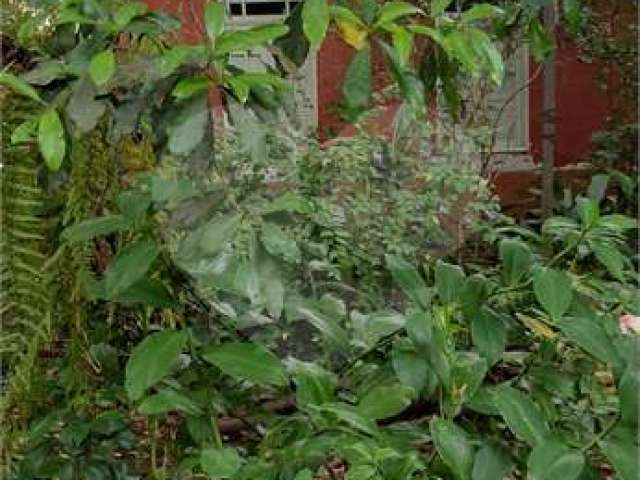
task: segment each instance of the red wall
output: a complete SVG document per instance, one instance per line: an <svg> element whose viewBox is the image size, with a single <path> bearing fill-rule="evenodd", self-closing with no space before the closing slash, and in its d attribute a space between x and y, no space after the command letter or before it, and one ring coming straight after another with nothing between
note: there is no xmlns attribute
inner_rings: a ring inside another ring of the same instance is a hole
<svg viewBox="0 0 640 480"><path fill-rule="evenodd" d="M603 127L612 108L611 102L598 87L594 78L600 66L580 61L576 47L559 32L556 55L556 147L555 164L560 167L586 159L590 151L592 134ZM323 139L338 134L348 134L354 131L340 120L338 109L342 96L341 85L349 63L355 51L334 34L330 34L318 53L318 97L319 131ZM197 43L204 30L199 18L206 0L145 0L153 8L162 8L182 18L184 40ZM501 173L496 179L498 193L506 203L521 204L530 202L529 190L540 182L534 174L517 173ZM539 163L542 149L542 121L545 114L542 110L542 81L540 76L531 86L529 115L530 149L534 162ZM381 68L383 63L379 52L374 52L374 63L376 67L375 84L380 87L387 80ZM395 109L390 105L373 124L377 127L384 126L392 120ZM538 68L532 61L531 73Z"/></svg>

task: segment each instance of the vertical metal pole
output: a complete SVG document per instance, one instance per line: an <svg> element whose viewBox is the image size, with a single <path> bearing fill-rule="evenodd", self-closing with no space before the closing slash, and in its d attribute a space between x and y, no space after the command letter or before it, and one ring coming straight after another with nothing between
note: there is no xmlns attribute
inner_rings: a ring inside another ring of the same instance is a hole
<svg viewBox="0 0 640 480"><path fill-rule="evenodd" d="M543 115L542 130L542 217L547 218L552 215L555 201L554 196L554 177L556 134L556 70L555 63L556 57L554 49L546 60L543 72L543 90L542 111ZM544 7L544 24L555 43L556 13L556 2L554 1Z"/></svg>

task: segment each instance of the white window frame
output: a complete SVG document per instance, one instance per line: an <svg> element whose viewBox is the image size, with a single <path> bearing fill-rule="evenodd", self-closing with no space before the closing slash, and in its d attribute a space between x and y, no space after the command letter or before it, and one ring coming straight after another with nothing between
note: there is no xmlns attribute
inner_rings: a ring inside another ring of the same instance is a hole
<svg viewBox="0 0 640 480"><path fill-rule="evenodd" d="M225 0L226 18L226 23L229 29L242 29L264 24L282 21L288 16L292 8L290 0ZM318 126L318 91L317 68L317 51L310 50L305 62L291 77L292 83L296 93L294 100L300 126L304 130L315 130ZM283 14L269 15L253 15L247 14L247 4L273 3L280 2L284 4ZM271 55L258 52L252 54L240 54L244 59L238 59L237 63L239 67L250 69L252 62L261 63L267 63L262 58L271 60ZM241 14L232 14L231 4L241 5Z"/></svg>

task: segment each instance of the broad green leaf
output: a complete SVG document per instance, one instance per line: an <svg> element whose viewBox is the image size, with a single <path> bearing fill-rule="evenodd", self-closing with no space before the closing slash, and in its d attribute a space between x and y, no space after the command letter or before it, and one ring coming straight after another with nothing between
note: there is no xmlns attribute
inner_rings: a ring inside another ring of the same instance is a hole
<svg viewBox="0 0 640 480"><path fill-rule="evenodd" d="M288 192L276 198L265 206L261 211L262 216L280 212L285 212L301 214L310 214L315 212L316 208L313 201L299 194L292 192Z"/></svg>
<svg viewBox="0 0 640 480"><path fill-rule="evenodd" d="M223 56L233 52L241 52L253 49L253 48L260 47L286 34L289 30L287 26L282 24L270 24L253 27L248 29L222 33L216 41L215 54L219 56Z"/></svg>
<svg viewBox="0 0 640 480"><path fill-rule="evenodd" d="M385 255L387 269L391 272L394 281L403 291L405 295L423 309L428 309L430 302L430 293L424 281L417 270L410 264L400 257L393 255Z"/></svg>
<svg viewBox="0 0 640 480"><path fill-rule="evenodd" d="M478 59L485 71L487 72L494 83L499 86L503 83L505 68L502 56L496 45L488 35L483 31L472 27L468 32L468 41L472 44Z"/></svg>
<svg viewBox="0 0 640 480"><path fill-rule="evenodd" d="M558 326L564 335L571 341L599 360L613 366L620 364L620 356L602 323L603 319L594 315L581 315L579 316L563 318L558 322Z"/></svg>
<svg viewBox="0 0 640 480"><path fill-rule="evenodd" d="M315 305L309 303L297 308L297 313L317 329L329 342L333 348L341 350L347 348L349 343L349 338L346 332L339 323L337 319L320 311Z"/></svg>
<svg viewBox="0 0 640 480"><path fill-rule="evenodd" d="M313 48L317 48L322 44L329 26L330 16L330 10L327 0L304 0L302 12L303 30L310 43Z"/></svg>
<svg viewBox="0 0 640 480"><path fill-rule="evenodd" d="M573 293L571 280L565 272L548 268L537 268L533 274L533 287L536 298L540 304L555 322L559 321L569 308L573 298Z"/></svg>
<svg viewBox="0 0 640 480"><path fill-rule="evenodd" d="M212 85L211 80L207 77L201 76L203 77L196 77L186 78L179 81L172 92L172 95L179 100L190 98L197 94L208 90Z"/></svg>
<svg viewBox="0 0 640 480"><path fill-rule="evenodd" d="M167 128L169 150L176 155L186 155L193 151L200 143L203 139L210 121L211 114L206 93L204 92L188 101L181 111L176 115L171 123Z"/></svg>
<svg viewBox="0 0 640 480"><path fill-rule="evenodd" d="M139 2L131 2L119 7L114 14L114 22L117 29L121 30L125 27L135 18L144 14L148 11L148 7L145 3Z"/></svg>
<svg viewBox="0 0 640 480"><path fill-rule="evenodd" d="M405 339L401 339L394 343L392 353L392 366L399 381L404 385L411 388L419 394L423 393L428 396L438 384L437 378L424 357L418 353L410 342Z"/></svg>
<svg viewBox="0 0 640 480"><path fill-rule="evenodd" d="M225 373L231 376L246 379L255 383L268 384L279 386L284 386L288 382L281 362L276 356L263 346L255 343L229 342L207 349L203 355L203 358L217 367Z"/></svg>
<svg viewBox="0 0 640 480"><path fill-rule="evenodd" d="M600 210L598 202L595 200L587 198L579 198L576 202L576 209L583 228L590 228L595 226L600 218Z"/></svg>
<svg viewBox="0 0 640 480"><path fill-rule="evenodd" d="M502 385L494 390L493 398L495 405L507 424L511 431L530 445L534 447L544 442L550 431L546 421L542 415L538 407L528 395L521 391L506 385Z"/></svg>
<svg viewBox="0 0 640 480"><path fill-rule="evenodd" d="M191 415L201 415L202 411L198 404L188 397L172 389L162 389L157 393L148 397L143 400L138 408L141 413L145 415L162 415L172 411L179 411Z"/></svg>
<svg viewBox="0 0 640 480"><path fill-rule="evenodd" d="M115 56L111 50L106 50L100 53L99 53L92 58L89 67L89 75L96 85L101 86L107 83L111 78L115 72L116 66L116 61Z"/></svg>
<svg viewBox="0 0 640 480"><path fill-rule="evenodd" d="M450 383L450 367L446 348L446 341L442 329L434 325L430 314L422 311L415 311L408 314L406 326L407 332L415 346L417 351L424 357L431 369L435 372L442 383L447 387Z"/></svg>
<svg viewBox="0 0 640 480"><path fill-rule="evenodd" d="M166 308L174 306L175 302L166 286L160 281L156 279L151 279L143 277L124 291L112 297L104 298L109 300L127 305L130 304L140 304L162 308Z"/></svg>
<svg viewBox="0 0 640 480"><path fill-rule="evenodd" d="M580 476L585 464L585 459L581 452L577 450L571 449L558 440L552 438L548 438L543 442L534 447L529 456L527 463L529 480L575 480Z"/></svg>
<svg viewBox="0 0 640 480"><path fill-rule="evenodd" d="M3 85L9 88L18 94L32 99L40 103L45 103L40 97L37 91L30 85L27 82L12 74L4 72L0 72L0 85Z"/></svg>
<svg viewBox="0 0 640 480"><path fill-rule="evenodd" d="M130 399L134 401L139 400L147 389L153 386L173 369L187 340L187 335L185 331L166 330L148 335L145 339L134 348L126 366L125 375L125 388Z"/></svg>
<svg viewBox="0 0 640 480"><path fill-rule="evenodd" d="M533 253L527 244L519 240L511 239L505 239L500 243L499 250L500 259L502 263L502 278L505 285L511 287L516 285L521 282L524 278L529 276L530 269L533 262Z"/></svg>
<svg viewBox="0 0 640 480"><path fill-rule="evenodd" d="M440 260L436 263L435 270L435 283L436 289L440 298L443 303L452 303L457 302L462 303L462 295L465 284L465 275L463 271L459 266L450 264Z"/></svg>
<svg viewBox="0 0 640 480"><path fill-rule="evenodd" d="M296 402L298 406L303 407L309 405L320 405L335 401L335 392L337 385L337 378L333 373L324 369L315 363L309 362L304 362L293 359L289 361L289 368L293 374L293 378L296 385Z"/></svg>
<svg viewBox="0 0 640 480"><path fill-rule="evenodd" d="M451 4L454 0L431 0L431 12L433 16L437 16L442 15Z"/></svg>
<svg viewBox="0 0 640 480"><path fill-rule="evenodd" d="M294 476L294 480L313 480L313 475L312 471L308 469L304 469L297 473L295 477Z"/></svg>
<svg viewBox="0 0 640 480"><path fill-rule="evenodd" d="M360 414L364 417L376 420L380 420L391 417L400 413L410 405L415 394L413 389L397 384L395 385L383 385L377 386L368 391L358 404L357 409Z"/></svg>
<svg viewBox="0 0 640 480"><path fill-rule="evenodd" d="M487 3L480 3L474 5L470 8L462 13L461 20L464 23L468 23L480 20L484 20L494 18L500 16L504 14L504 10L494 5Z"/></svg>
<svg viewBox="0 0 640 480"><path fill-rule="evenodd" d="M234 95L241 104L245 104L247 101L251 92L250 86L238 76L228 77L225 83L226 87L230 88Z"/></svg>
<svg viewBox="0 0 640 480"><path fill-rule="evenodd" d="M620 480L637 480L640 476L640 463L638 460L640 457L640 448L638 447L637 432L637 428L619 425L612 430L604 439L599 442L600 447L615 469L617 476Z"/></svg>
<svg viewBox="0 0 640 480"><path fill-rule="evenodd" d="M475 352L456 352L453 356L451 371L451 392L448 404L448 407L452 416L457 414L461 406L473 397L480 386L488 370L488 365L486 360L480 357Z"/></svg>
<svg viewBox="0 0 640 480"><path fill-rule="evenodd" d="M374 312L364 315L357 312L353 312L351 318L357 340L361 341L365 348L372 348L382 339L399 332L407 324L404 316L392 310L381 310L383 311Z"/></svg>
<svg viewBox="0 0 640 480"><path fill-rule="evenodd" d="M464 316L467 321L472 321L476 316L480 315L481 309L487 298L489 293L492 288L492 284L482 273L476 273L468 277L465 283L463 294L464 301L461 306Z"/></svg>
<svg viewBox="0 0 640 480"><path fill-rule="evenodd" d="M622 282L625 282L625 277L624 272L626 260L625 256L617 249L615 245L610 242L602 241L592 241L588 244L598 260L614 278Z"/></svg>
<svg viewBox="0 0 640 480"><path fill-rule="evenodd" d="M69 68L64 62L56 60L48 60L37 64L36 67L22 75L20 78L31 85L45 86L55 80L67 77L71 73Z"/></svg>
<svg viewBox="0 0 640 480"><path fill-rule="evenodd" d="M204 56L205 50L200 47L202 46L191 46L179 45L170 49L159 57L157 68L161 76L165 77L170 75L176 71L180 66L189 61Z"/></svg>
<svg viewBox="0 0 640 480"><path fill-rule="evenodd" d="M89 78L85 76L78 80L73 87L71 96L66 106L66 113L73 122L75 127L79 132L86 133L94 129L105 112L107 106L104 101L96 99L96 87Z"/></svg>
<svg viewBox="0 0 640 480"><path fill-rule="evenodd" d="M351 121L355 120L369 104L372 91L372 73L371 52L371 48L363 48L355 54L346 70L345 77L342 84L342 90L345 106L347 119Z"/></svg>
<svg viewBox="0 0 640 480"><path fill-rule="evenodd" d="M354 429L374 437L378 435L378 431L376 423L371 419L363 417L355 408L350 405L343 403L334 403L330 404L325 404L315 409L319 411L333 416L339 423L343 423Z"/></svg>
<svg viewBox="0 0 640 480"><path fill-rule="evenodd" d="M240 469L242 465L242 459L235 448L228 447L219 449L213 448L207 448L201 452L200 461L201 467L208 476L213 479L223 479L233 477Z"/></svg>
<svg viewBox="0 0 640 480"><path fill-rule="evenodd" d="M18 126L14 130L11 135L11 144L14 145L27 143L31 143L35 140L37 132L38 124L37 120L33 119L29 119Z"/></svg>
<svg viewBox="0 0 640 480"><path fill-rule="evenodd" d="M474 451L469 438L467 432L451 421L440 418L435 418L430 423L430 430L434 444L438 453L444 462L454 474L457 479L462 480L470 479L473 466Z"/></svg>
<svg viewBox="0 0 640 480"><path fill-rule="evenodd" d="M426 348L431 345L433 338L433 321L430 312L416 309L409 311L407 315L406 326L407 334L414 344L419 348Z"/></svg>
<svg viewBox="0 0 640 480"><path fill-rule="evenodd" d="M392 39L394 48L396 51L401 65L406 66L410 58L413 48L413 34L408 29L401 27L397 27L392 30Z"/></svg>
<svg viewBox="0 0 640 480"><path fill-rule="evenodd" d="M411 3L400 1L391 1L389 2L384 2L378 11L377 19L374 26L377 27L393 22L402 17L410 16L422 13L422 11Z"/></svg>
<svg viewBox="0 0 640 480"><path fill-rule="evenodd" d="M262 225L262 231L261 240L266 250L275 257L278 257L292 263L297 263L300 259L301 253L295 240L286 232L278 226L270 222L264 222Z"/></svg>
<svg viewBox="0 0 640 480"><path fill-rule="evenodd" d="M282 270L276 260L260 246L256 245L255 250L252 254L251 268L256 272L254 274L258 281L259 297L267 311L273 318L280 319L284 305L285 288Z"/></svg>
<svg viewBox="0 0 640 480"><path fill-rule="evenodd" d="M217 1L210 1L205 8L204 20L207 33L210 40L213 41L224 31L225 7L223 2Z"/></svg>
<svg viewBox="0 0 640 480"><path fill-rule="evenodd" d="M529 49L536 62L541 63L548 57L555 48L554 43L552 38L543 25L536 17L534 20L530 22L527 34Z"/></svg>
<svg viewBox="0 0 640 480"><path fill-rule="evenodd" d="M624 422L629 425L638 426L638 417L640 413L640 369L637 368L637 362L631 362L619 380L617 387L621 415Z"/></svg>
<svg viewBox="0 0 640 480"><path fill-rule="evenodd" d="M114 297L124 292L145 275L159 254L158 246L152 241L140 241L132 245L127 246L120 250L116 256L109 265L105 273L105 279L106 293L108 297Z"/></svg>
<svg viewBox="0 0 640 480"><path fill-rule="evenodd" d="M60 117L55 109L49 109L40 116L38 127L38 142L40 151L49 170L56 173L60 168L66 153L66 149L65 132Z"/></svg>
<svg viewBox="0 0 640 480"><path fill-rule="evenodd" d="M122 215L106 215L108 216L94 218L69 226L61 233L60 238L65 241L70 242L82 242L90 240L96 237L106 235L125 230L131 227L130 222Z"/></svg>
<svg viewBox="0 0 640 480"><path fill-rule="evenodd" d="M471 334L474 345L482 357L486 359L490 366L498 362L501 358L506 346L507 333L505 323L493 312L483 308L471 321Z"/></svg>
<svg viewBox="0 0 640 480"><path fill-rule="evenodd" d="M476 454L473 466L471 480L503 480L506 476L513 468L513 462L507 452L500 447L489 443L485 443Z"/></svg>
<svg viewBox="0 0 640 480"><path fill-rule="evenodd" d="M481 70L483 65L477 55L476 45L471 42L468 34L461 31L455 30L444 35L444 47L448 54L459 62L465 70L472 75L477 76Z"/></svg>
<svg viewBox="0 0 640 480"><path fill-rule="evenodd" d="M345 42L357 50L361 50L367 44L368 30L365 24L351 9L337 5L331 5L330 9L338 28L338 33Z"/></svg>

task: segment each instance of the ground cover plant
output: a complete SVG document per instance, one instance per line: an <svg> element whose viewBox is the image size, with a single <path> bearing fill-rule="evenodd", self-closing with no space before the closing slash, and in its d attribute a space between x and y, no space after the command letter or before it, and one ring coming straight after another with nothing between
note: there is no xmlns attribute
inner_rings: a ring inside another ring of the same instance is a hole
<svg viewBox="0 0 640 480"><path fill-rule="evenodd" d="M202 43L185 45L178 40L179 20L134 1L71 0L60 2L5 2L23 20L9 32L11 57L0 75L2 115L2 391L2 472L8 479L231 479L235 480L586 479L638 478L638 393L640 389L640 304L638 296L637 220L618 186L634 182L619 168L594 177L589 188L566 199L552 217L528 224L502 214L474 158L462 159L444 144L433 154L427 104L439 97L454 123L469 83L500 83L509 39L525 37L540 58L552 47L539 20L538 2L473 3L456 16L445 14L451 2L368 2L329 4L321 0L305 0L285 22L238 31L226 29L222 3L204 4ZM343 116L358 123L377 106L371 78L373 48L382 49L390 81L382 95L401 103L392 140L365 132L324 143L293 128L284 108L290 91L286 76L333 29L357 51L344 84ZM282 69L261 73L242 71L230 62L231 53L269 47ZM579 31L586 14L578 1L561 2L568 27ZM625 163L627 152L611 149L613 167ZM211 91L222 96L223 110L210 107Z"/></svg>

